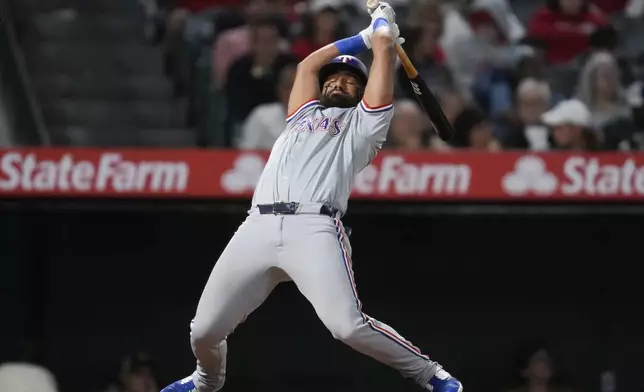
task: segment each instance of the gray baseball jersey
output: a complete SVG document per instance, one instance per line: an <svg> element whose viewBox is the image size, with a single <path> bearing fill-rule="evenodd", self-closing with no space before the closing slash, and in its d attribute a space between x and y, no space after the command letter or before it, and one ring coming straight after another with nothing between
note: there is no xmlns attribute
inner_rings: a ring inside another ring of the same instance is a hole
<svg viewBox="0 0 644 392"><path fill-rule="evenodd" d="M278 202L300 202L300 209L296 215L261 214L256 207L251 208L249 215L237 231L215 265L202 294L191 328L191 342L198 366L192 377L200 392L217 392L225 382L227 346L226 337L265 300L278 283L292 280L315 309L317 315L334 336L358 351L400 371L403 376L412 378L424 388L439 367L391 327L363 313L353 276L350 244L340 220L319 214L323 203L345 212L355 176L373 159L384 142L393 113L392 104L372 109L362 101L356 108L325 108L315 99L304 104L287 118L287 126L276 142L253 197L253 206Z"/></svg>
<svg viewBox="0 0 644 392"><path fill-rule="evenodd" d="M324 108L317 99L304 104L288 117L286 129L276 141L264 170L257 185L252 203L254 205L278 202L323 203L346 213L350 192L357 174L367 166L385 141L387 133L393 114L393 104L372 108L366 105L363 100L356 108Z"/></svg>

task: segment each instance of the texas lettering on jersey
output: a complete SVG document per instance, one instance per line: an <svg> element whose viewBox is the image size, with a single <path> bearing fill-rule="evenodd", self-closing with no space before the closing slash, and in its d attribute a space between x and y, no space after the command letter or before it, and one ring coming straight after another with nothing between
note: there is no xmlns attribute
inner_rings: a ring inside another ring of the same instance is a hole
<svg viewBox="0 0 644 392"><path fill-rule="evenodd" d="M318 132L327 132L331 136L338 136L345 128L347 124L338 119L326 116L318 116L316 117L309 117L296 121L293 126L287 129L287 131L296 132L309 132L313 133Z"/></svg>

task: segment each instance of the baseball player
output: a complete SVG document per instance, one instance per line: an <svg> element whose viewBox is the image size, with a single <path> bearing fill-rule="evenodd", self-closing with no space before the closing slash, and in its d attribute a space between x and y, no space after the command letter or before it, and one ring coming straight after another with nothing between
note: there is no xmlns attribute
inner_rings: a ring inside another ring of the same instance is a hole
<svg viewBox="0 0 644 392"><path fill-rule="evenodd" d="M214 267L200 299L191 328L191 344L197 360L197 369L193 374L166 387L162 392L213 392L222 389L225 379L227 344L225 338L263 302L278 283L291 279L312 305L320 319L335 337L356 350L398 370L405 377L411 378L426 390L437 392L462 392L462 384L387 325L363 313L356 289L351 262L351 248L340 218L346 212L348 199L355 176L370 163L384 142L393 113L394 73L396 54L394 49L399 33L392 7L383 3L372 12L372 25L355 36L341 40L317 50L299 64L288 105L287 127L276 142L256 188L249 215L236 232ZM372 48L373 61L369 75L366 66L353 55Z"/></svg>

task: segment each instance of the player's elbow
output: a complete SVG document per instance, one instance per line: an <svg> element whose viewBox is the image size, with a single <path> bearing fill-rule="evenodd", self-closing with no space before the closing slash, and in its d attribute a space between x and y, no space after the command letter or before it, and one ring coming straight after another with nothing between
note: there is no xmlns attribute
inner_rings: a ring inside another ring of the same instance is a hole
<svg viewBox="0 0 644 392"><path fill-rule="evenodd" d="M329 61L329 58L332 58L339 54L336 47L332 44L331 44L317 50L310 54L298 64L297 71L304 73L313 73L317 74L320 68Z"/></svg>
<svg viewBox="0 0 644 392"><path fill-rule="evenodd" d="M305 81L313 80L317 80L318 74L320 68L319 63L310 59L304 59L297 65L296 72L296 80L307 80Z"/></svg>
<svg viewBox="0 0 644 392"><path fill-rule="evenodd" d="M301 61L298 64L296 68L296 74L299 75L311 73L314 71L312 61L308 58L306 58Z"/></svg>

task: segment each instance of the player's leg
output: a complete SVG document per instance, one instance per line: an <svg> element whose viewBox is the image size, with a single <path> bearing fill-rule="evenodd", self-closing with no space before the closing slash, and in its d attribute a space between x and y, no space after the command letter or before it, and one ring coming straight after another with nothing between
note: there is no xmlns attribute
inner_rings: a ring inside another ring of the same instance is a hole
<svg viewBox="0 0 644 392"><path fill-rule="evenodd" d="M368 316L362 312L355 285L351 265L351 248L340 221L321 216L310 216L306 215L285 221L284 236L289 241L284 244L284 251L279 263L296 284L298 288L313 305L318 316L335 337L358 351L398 370L404 377L413 379L424 388L441 392L445 391L454 392L461 391L460 383L451 377L437 363L432 361L391 327Z"/></svg>
<svg viewBox="0 0 644 392"><path fill-rule="evenodd" d="M250 216L240 227L228 244L213 269L200 298L196 313L191 325L191 343L194 355L197 359L197 368L193 375L166 387L162 392L181 391L213 392L222 388L225 380L227 347L226 338L234 329L241 322L264 301L276 285L280 282L286 280L286 275L275 267L277 256L274 237L278 234L278 216Z"/></svg>

